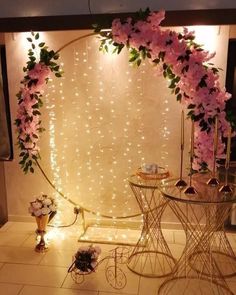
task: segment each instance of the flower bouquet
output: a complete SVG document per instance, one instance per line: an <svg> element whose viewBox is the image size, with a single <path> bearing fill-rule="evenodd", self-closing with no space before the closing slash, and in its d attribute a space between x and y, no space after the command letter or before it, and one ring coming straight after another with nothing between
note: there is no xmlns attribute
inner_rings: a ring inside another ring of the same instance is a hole
<svg viewBox="0 0 236 295"><path fill-rule="evenodd" d="M46 244L44 238L44 236L46 232L46 228L48 223L56 213L57 208L57 204L54 198L48 196L44 194L40 196L35 198L32 202L30 202L29 212L33 217L34 215L37 223L37 232L40 236L40 241L36 246L35 250L38 252L43 252L47 249Z"/></svg>
<svg viewBox="0 0 236 295"><path fill-rule="evenodd" d="M98 264L98 260L100 253L101 255L101 250L99 246L95 246L92 245L88 246L83 246L79 248L74 257L74 260L72 264L68 270L68 272L72 272L75 275L83 275L88 274L94 271L95 271L96 267Z"/></svg>
<svg viewBox="0 0 236 295"><path fill-rule="evenodd" d="M41 216L54 214L55 215L57 208L57 204L54 198L48 196L44 194L40 195L42 196L37 197L31 202L30 203L29 212L32 216L39 217Z"/></svg>

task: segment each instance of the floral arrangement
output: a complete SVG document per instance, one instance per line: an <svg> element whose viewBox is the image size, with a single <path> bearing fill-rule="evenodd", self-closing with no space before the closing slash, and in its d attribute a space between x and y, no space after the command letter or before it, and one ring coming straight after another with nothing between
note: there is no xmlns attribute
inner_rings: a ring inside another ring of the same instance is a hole
<svg viewBox="0 0 236 295"><path fill-rule="evenodd" d="M80 247L75 255L75 260L72 265L74 267L80 271L82 273L86 273L94 271L97 265L99 256L101 253L101 249L99 246L95 246L91 245L89 246L84 246ZM69 272L71 268L72 267L70 267Z"/></svg>
<svg viewBox="0 0 236 295"><path fill-rule="evenodd" d="M188 110L187 117L195 122L194 169L198 170L207 167L212 168L213 164L212 152L213 148L214 128L211 128L216 116L218 116L219 134L218 151L217 157L225 157L225 146L222 140L222 136L226 137L230 124L230 120L225 111L226 101L232 96L220 87L219 78L219 69L209 62L215 54L211 54L203 49L202 46L196 43L194 32L184 28L182 34L169 29L165 29L161 28L160 23L165 17L165 11L156 12L152 12L148 9L145 11L140 11L135 19L130 17L124 20L117 19L113 19L111 31L107 32L102 31L97 27L95 31L100 32L101 38L100 50L107 51L111 43L114 47L113 52L119 54L124 47L128 48L130 55L129 62L139 66L146 57L152 62L158 72L168 79L171 92L174 93L178 101ZM232 126L235 127L235 123L231 122Z"/></svg>
<svg viewBox="0 0 236 295"><path fill-rule="evenodd" d="M30 203L29 212L32 216L39 217L43 215L55 214L57 209L57 204L54 198L50 197L46 195L42 194L42 195L37 197L31 202Z"/></svg>
<svg viewBox="0 0 236 295"><path fill-rule="evenodd" d="M31 47L28 51L28 55L29 59L23 69L25 75L21 83L22 85L19 92L17 93L18 103L17 117L15 121L15 124L17 128L18 138L18 144L20 151L20 163L21 167L25 173L30 172L34 172L33 164L40 158L38 142L39 140L39 134L45 130L41 125L40 115L41 117L40 109L43 105L42 96L44 87L48 83L50 75L53 71L56 77L61 77L62 72L59 65L55 62L59 57L58 53L48 49L44 42L38 43L39 34L36 34L32 32L30 37L26 39L31 43ZM37 53L37 49L40 49L38 55ZM38 48L36 48L35 42L37 44Z"/></svg>

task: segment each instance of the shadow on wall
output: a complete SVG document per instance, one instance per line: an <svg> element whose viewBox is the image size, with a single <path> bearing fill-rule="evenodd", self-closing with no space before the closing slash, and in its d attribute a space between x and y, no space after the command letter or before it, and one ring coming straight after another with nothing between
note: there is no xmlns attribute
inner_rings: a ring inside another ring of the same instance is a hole
<svg viewBox="0 0 236 295"><path fill-rule="evenodd" d="M13 158L12 139L11 129L10 118L9 97L8 90L7 76L6 65L6 60L5 47L4 45L0 45L0 160L3 161L11 160Z"/></svg>

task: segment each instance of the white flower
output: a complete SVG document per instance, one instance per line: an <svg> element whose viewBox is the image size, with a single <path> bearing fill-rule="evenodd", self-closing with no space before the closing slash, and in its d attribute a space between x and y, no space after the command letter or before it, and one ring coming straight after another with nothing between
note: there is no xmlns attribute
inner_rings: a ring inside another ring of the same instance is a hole
<svg viewBox="0 0 236 295"><path fill-rule="evenodd" d="M28 212L32 214L34 211L34 210L31 206L28 208Z"/></svg>
<svg viewBox="0 0 236 295"><path fill-rule="evenodd" d="M89 248L91 247L87 246L81 246L80 248L79 246L78 252L85 252L89 251Z"/></svg>
<svg viewBox="0 0 236 295"><path fill-rule="evenodd" d="M55 212L57 210L57 206L55 205L50 205L49 208L52 212Z"/></svg>
<svg viewBox="0 0 236 295"><path fill-rule="evenodd" d="M97 264L97 263L98 262L95 261L91 262L92 269L93 268L95 268Z"/></svg>
<svg viewBox="0 0 236 295"><path fill-rule="evenodd" d="M44 195L37 197L38 202L39 201L43 201L44 199Z"/></svg>
<svg viewBox="0 0 236 295"><path fill-rule="evenodd" d="M42 210L40 209L36 211L34 211L34 215L37 217L41 216L42 214Z"/></svg>
<svg viewBox="0 0 236 295"><path fill-rule="evenodd" d="M38 209L42 208L42 203L41 203L37 201L36 202L32 202L31 204L34 209Z"/></svg>
<svg viewBox="0 0 236 295"><path fill-rule="evenodd" d="M98 258L99 254L95 252L93 252L92 257L91 255L92 259L96 259L95 260Z"/></svg>
<svg viewBox="0 0 236 295"><path fill-rule="evenodd" d="M52 204L52 201L49 199L44 199L42 202L45 207L45 205L48 206Z"/></svg>
<svg viewBox="0 0 236 295"><path fill-rule="evenodd" d="M101 254L101 248L99 246L95 246L93 247L96 252L98 255Z"/></svg>
<svg viewBox="0 0 236 295"><path fill-rule="evenodd" d="M45 215L49 214L51 212L49 208L47 207L43 207L41 210L42 214Z"/></svg>
<svg viewBox="0 0 236 295"><path fill-rule="evenodd" d="M57 206L56 202L53 197L49 197L46 195L39 195L34 201L30 202L29 213L31 213L32 216L37 216L50 214L52 212L56 212L57 208Z"/></svg>

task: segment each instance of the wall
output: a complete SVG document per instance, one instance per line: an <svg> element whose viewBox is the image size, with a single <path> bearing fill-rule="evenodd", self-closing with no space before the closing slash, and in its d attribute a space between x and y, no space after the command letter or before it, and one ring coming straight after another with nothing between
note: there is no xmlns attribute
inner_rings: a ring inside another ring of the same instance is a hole
<svg viewBox="0 0 236 295"><path fill-rule="evenodd" d="M8 219L8 212L7 207L6 192L5 181L4 170L4 166L3 162L0 162L0 226L5 223Z"/></svg>
<svg viewBox="0 0 236 295"><path fill-rule="evenodd" d="M154 75L153 68L147 63L138 69L131 68L127 61L127 53L123 52L120 56L104 55L98 51L98 42L96 38L92 37L73 44L61 52L61 60L64 65L65 73L63 79L54 79L48 86L44 97L45 104L43 112L44 126L47 130L43 135L41 142L42 165L50 179L70 198L88 208L104 214L116 216L134 214L138 211L136 202L128 186L127 177L135 171L143 162L156 162L160 165L165 166L171 171L172 175L178 175L179 159L179 136L180 106L169 92L165 80ZM42 192L50 194L55 194L38 169L33 175L24 175L18 165L17 155L13 162L5 164L5 168L9 216L11 220L28 220L27 205L33 196ZM22 68L27 57L27 49L26 34L22 33L6 34L9 82L12 117L15 117L17 105L15 95L18 90L22 76ZM206 47L217 52L215 64L225 70L229 30L227 26L218 26L207 29L197 28L200 36L205 36ZM71 40L86 33L81 31L41 33L41 38L46 41L50 48L57 49ZM61 201L59 218L64 219L71 218L72 207L66 202ZM171 212L167 209L163 221L169 223L177 221ZM185 173L188 166L188 139L186 139L185 162ZM225 72L221 72L221 83L224 84ZM189 138L189 127L186 122L186 138Z"/></svg>

